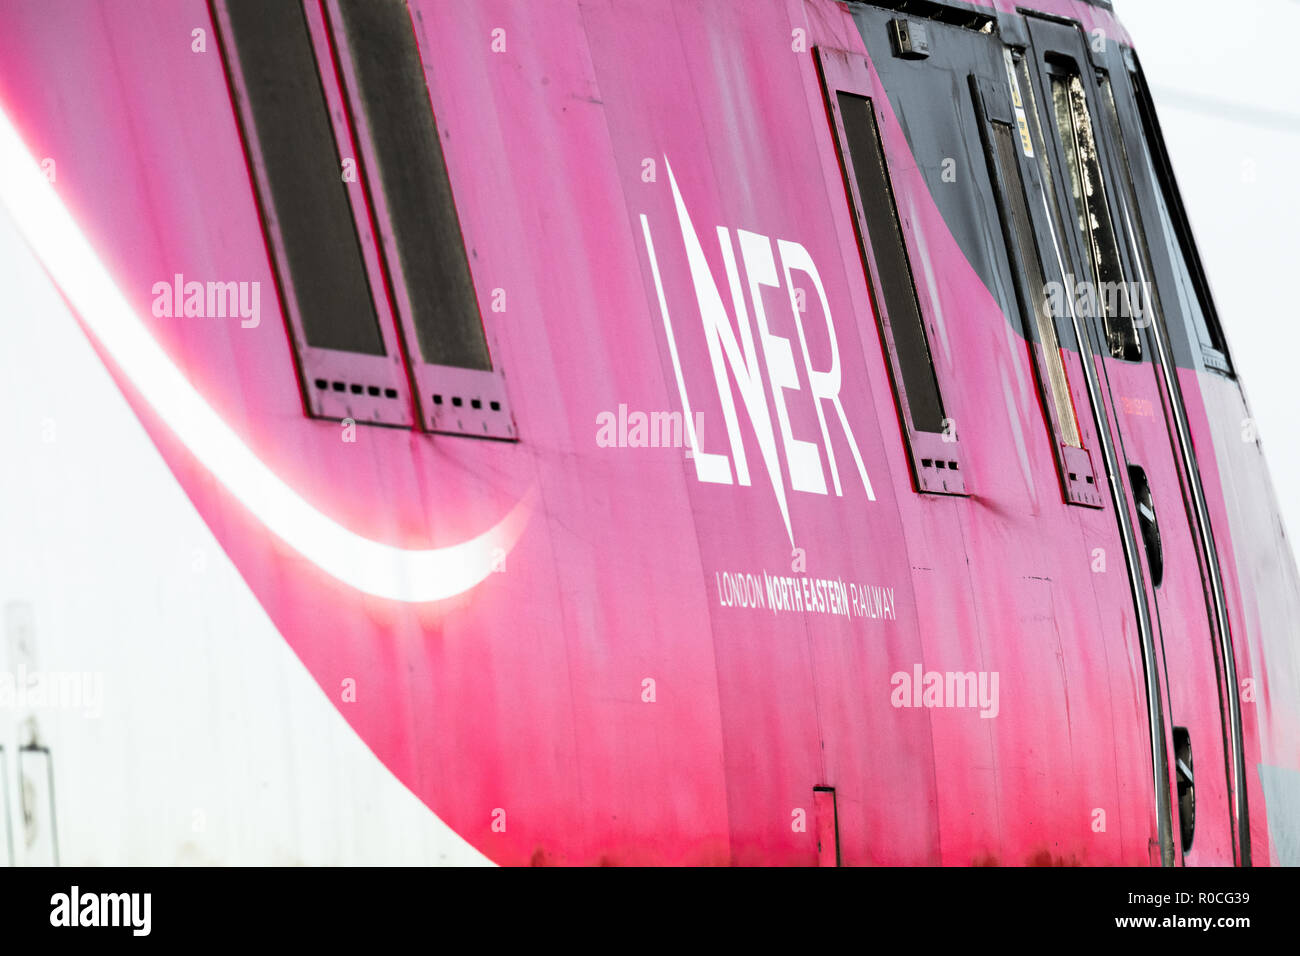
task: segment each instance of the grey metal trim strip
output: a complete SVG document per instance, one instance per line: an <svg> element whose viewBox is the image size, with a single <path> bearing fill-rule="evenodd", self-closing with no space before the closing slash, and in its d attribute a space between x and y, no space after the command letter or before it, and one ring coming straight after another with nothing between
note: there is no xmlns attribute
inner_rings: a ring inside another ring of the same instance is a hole
<svg viewBox="0 0 1300 956"><path fill-rule="evenodd" d="M1234 657L1221 572L1198 463L1195 457L1182 391L1169 355L1163 309L1157 309L1150 328L1157 347L1159 362L1175 421L1178 448L1187 480L1196 527L1210 579L1215 624L1223 665L1229 708L1231 763L1233 770L1233 798L1236 838L1234 848L1239 866L1251 866L1251 860L1243 746L1243 729ZM1128 204L1120 201L1129 240L1143 287L1150 289Z"/></svg>

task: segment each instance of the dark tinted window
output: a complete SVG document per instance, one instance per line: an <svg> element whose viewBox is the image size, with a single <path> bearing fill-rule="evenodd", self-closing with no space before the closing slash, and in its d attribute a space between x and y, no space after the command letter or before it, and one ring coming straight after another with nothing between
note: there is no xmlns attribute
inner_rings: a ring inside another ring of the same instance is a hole
<svg viewBox="0 0 1300 956"><path fill-rule="evenodd" d="M852 175L857 186L879 284L877 291L886 311L896 361L913 427L918 431L938 433L943 432L944 413L886 163L870 98L838 91L837 99L846 138Z"/></svg>
<svg viewBox="0 0 1300 956"><path fill-rule="evenodd" d="M1051 76L1053 113L1065 155L1069 185L1075 206L1076 224L1092 267L1093 296L1088 297L1104 320L1109 349L1113 357L1134 361L1142 358L1141 344L1135 320L1143 306L1131 301L1107 197L1106 184L1097 147L1094 125L1083 85L1078 75L1056 75Z"/></svg>
<svg viewBox="0 0 1300 956"><path fill-rule="evenodd" d="M1223 371L1228 371L1226 347L1212 299L1168 157L1163 137L1144 78L1140 72L1132 73L1134 92L1142 122L1143 140L1146 147L1141 168L1154 180L1156 201L1161 222L1161 233L1173 264L1180 303L1193 322L1202 346L1220 355L1206 357L1208 362Z"/></svg>
<svg viewBox="0 0 1300 956"><path fill-rule="evenodd" d="M374 355L385 354L341 169L341 165L301 4L292 0L226 0L234 49L241 68L262 162L263 194L268 194L273 214L287 260L280 268L288 274L308 346Z"/></svg>
<svg viewBox="0 0 1300 956"><path fill-rule="evenodd" d="M492 366L410 15L405 0L349 0L341 4L342 22L357 77L359 109L364 110L376 154L378 182L371 185L383 190L422 357L429 363L486 371Z"/></svg>
<svg viewBox="0 0 1300 956"><path fill-rule="evenodd" d="M1060 430L1060 440L1071 447L1081 447L1079 432L1054 322L1046 294L1047 287L1040 259L1017 157L1019 148L1015 134L1010 126L1003 123L992 123L992 145L1006 190L1006 212L1008 232L1013 237L1025 279L1026 310L1033 313L1047 374L1046 392Z"/></svg>

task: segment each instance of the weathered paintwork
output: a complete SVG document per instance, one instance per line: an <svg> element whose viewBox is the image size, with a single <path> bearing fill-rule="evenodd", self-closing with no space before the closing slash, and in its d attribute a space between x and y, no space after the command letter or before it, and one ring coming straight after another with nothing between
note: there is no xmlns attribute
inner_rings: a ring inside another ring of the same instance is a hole
<svg viewBox="0 0 1300 956"><path fill-rule="evenodd" d="M355 444L341 441L339 423L307 418L209 8L202 0L134 4L11 0L0 9L0 105L35 158L57 159L56 191L150 334L254 455L310 505L357 535L402 549L436 549L474 538L527 500L528 524L495 573L447 600L417 604L364 594L285 544L190 450L195 435L172 431L106 342L87 332L187 495L293 651L380 761L454 831L497 863L815 864L819 858L814 786L833 786L843 864L1146 864L1159 861L1143 659L1114 511L1064 505L1025 339L953 239L886 95L882 132L924 309L941 331L934 355L961 438L968 497L916 494L812 50L870 59L850 8L827 0L410 2L480 302L505 289L506 311L485 311L520 438L508 443L358 425ZM1254 702L1243 704L1253 862L1282 862L1274 843L1295 847L1296 805L1264 791L1261 767L1300 771L1295 575L1257 447L1239 440L1245 404L1235 380L1189 367L1179 372L1224 574L1238 676L1256 681ZM754 323L759 305L744 288L745 317L736 317L719 227L748 284L739 231L774 253L777 283L759 294L771 333L792 343L797 386L779 394L764 371L757 378L775 430L782 394L792 436L811 443L829 493L795 491L779 431L769 459L738 400L750 485L703 483L682 448L603 447L596 438L602 412L681 410L683 388L704 423L699 446L735 465L683 237L693 228L731 324ZM1155 414L1115 426L1165 508L1166 583L1156 600L1166 640L1159 673L1175 710L1220 722L1210 627L1153 366L1104 361L1112 396L1150 401ZM893 589L893 619L729 607L722 573L819 578ZM152 287L175 276L260 282L263 320L253 329L228 320L155 318ZM1186 863L1231 864L1234 858L1223 739L1197 741L1198 839ZM894 707L892 676L924 670L998 673L998 710ZM807 377L779 240L799 245L815 265L829 315L805 272L808 366L823 372L839 359L845 428L824 402L832 466ZM1128 42L1107 10L1063 0L1038 7ZM208 31L207 52L191 51L192 30ZM32 356L57 376L58 355Z"/></svg>

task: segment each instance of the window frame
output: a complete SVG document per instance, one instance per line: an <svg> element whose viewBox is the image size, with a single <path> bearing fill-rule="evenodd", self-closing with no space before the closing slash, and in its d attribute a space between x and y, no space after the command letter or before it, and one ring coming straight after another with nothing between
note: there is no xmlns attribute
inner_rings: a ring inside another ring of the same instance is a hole
<svg viewBox="0 0 1300 956"><path fill-rule="evenodd" d="M355 133L359 168L374 172L359 176L371 211L396 324L400 330L410 377L414 385L421 424L425 431L512 440L518 437L500 361L500 350L481 303L491 299L491 290L482 289L468 250L474 246L470 239L471 224L456 205L451 170L447 162L442 130L436 121L435 80L421 56L421 68L428 99L428 118L440 148L440 159L452 198L452 213L473 291L473 304L482 329L491 369L475 369L431 363L423 356L388 200L380 177L377 147L362 100L355 62L344 24L340 0L306 0L322 4L343 93L343 104ZM412 36L418 51L420 38L412 22Z"/></svg>
<svg viewBox="0 0 1300 956"><path fill-rule="evenodd" d="M468 251L472 246L466 221L457 207L433 100L433 77L421 57L420 69L429 103L428 120L437 139L459 247L469 279L474 316L480 323L491 369L462 368L425 362L401 260L401 254L380 172L378 149L371 131L344 22L341 0L292 0L302 14L334 146L337 167L384 352L383 356L310 345L273 194L227 0L208 0L216 32L281 308L288 329L305 412L317 418L420 428L427 432L509 440L519 438L506 391L499 347L481 304L483 299ZM355 163L355 180L345 180L342 163L350 159ZM418 54L420 41L412 19L412 39Z"/></svg>
<svg viewBox="0 0 1300 956"><path fill-rule="evenodd" d="M310 344L289 264L288 252L271 189L265 156L252 111L248 85L239 54L226 0L211 0L211 9L260 216L260 224L267 244L281 308L290 332L301 393L307 413L318 418L410 427L415 424L406 367L383 277L369 208L358 186L363 174L358 161L358 183L343 182L342 160L359 156L344 118L343 99L317 5L311 0L300 4L339 164L339 181L346 194L371 301L385 352L382 356L318 347Z"/></svg>
<svg viewBox="0 0 1300 956"><path fill-rule="evenodd" d="M1093 508L1103 508L1103 497L1090 447L1094 442L1088 420L1078 412L1089 407L1086 395L1075 394L1082 367L1071 368L1077 363L1077 354L1069 352L1065 343L1072 340L1055 316L1047 314L1057 338L1058 354L1079 442L1077 447L1066 442L1047 363L1046 347L1036 327L1035 309L1047 307L1045 289L1037 293L1031 287L1029 265L1024 261L1020 238L1015 234L1010 202L1010 189L1020 189L1030 221L1026 224L1039 273L1046 284L1055 271L1043 257L1039 215L1031 199L1031 186L1040 185L1035 157L1025 157L1022 134L1036 151L1045 147L1033 138L1034 129L1027 117L1032 104L1017 106L1025 112L1024 125L1013 107L1011 92L972 73L970 87L998 219L1020 315L1020 322L1031 356L1038 392L1065 503ZM1007 129L1013 142L1016 183L1009 183L993 138L994 128L1000 125ZM1008 84L1013 76L1014 64L1008 64Z"/></svg>
<svg viewBox="0 0 1300 956"><path fill-rule="evenodd" d="M1136 53L1125 46L1125 71L1115 71L1110 83L1112 94L1117 97L1126 91L1136 114L1137 128L1132 129L1119 118L1119 135L1130 160L1149 167L1153 203L1163 203L1173 233L1165 239L1177 248L1204 320L1209 341L1205 341L1189 315L1189 332L1206 369L1234 379L1235 371L1221 321L1177 181L1153 99ZM1132 187L1138 198L1139 206L1135 213L1142 221L1149 248L1152 229L1147 223L1147 207L1141 204L1142 187L1136 168L1131 167ZM1118 75L1124 75L1128 87L1115 88ZM1178 263L1169 262L1170 270L1177 282ZM1134 145L1141 147L1140 160L1135 158ZM1164 227L1157 213L1157 226L1162 232Z"/></svg>
<svg viewBox="0 0 1300 956"><path fill-rule="evenodd" d="M886 92L873 81L868 61L858 54L819 45L813 49L835 150L843 179L865 277L902 430L916 492L963 496L969 494L965 477L967 462L959 435L921 431L914 426L899 355L877 265L876 243L869 231L837 94L843 93L867 99L884 163L884 170L908 268L908 281L919 315L944 422L956 421L949 403L953 389L945 387L945 372L935 361L931 343L938 339L929 292L915 282L918 242L913 223L899 213L893 168L901 152L908 149L888 130L879 103L888 101Z"/></svg>
<svg viewBox="0 0 1300 956"><path fill-rule="evenodd" d="M1088 267L1089 281L1094 282L1099 314L1088 319L1096 321L1105 347L1102 353L1113 360L1135 365L1151 361L1150 342L1135 318L1131 303L1117 316L1104 306L1101 285L1109 281L1102 274L1102 264L1094 253L1096 231L1091 226L1082 235L1076 219L1080 202L1089 219L1097 220L1094 211L1099 210L1106 216L1105 225L1121 288L1127 289L1137 272L1128 244L1120 231L1113 161L1109 153L1111 144L1106 140L1099 110L1101 100L1096 79L1096 70L1089 61L1082 65L1073 54L1052 50L1044 57L1042 79L1047 95L1044 106L1053 128L1053 146L1060 158L1062 169L1081 183L1084 175L1079 144L1079 126L1071 112L1070 129L1073 153L1068 152L1056 114L1055 91L1057 84L1076 83L1083 97L1092 143L1096 176L1100 189L1100 197L1074 196L1069 180L1058 183L1071 231L1081 255L1080 263ZM1118 352L1116 346L1120 341L1126 344L1125 352ZM1137 350L1137 355L1126 354L1128 345Z"/></svg>

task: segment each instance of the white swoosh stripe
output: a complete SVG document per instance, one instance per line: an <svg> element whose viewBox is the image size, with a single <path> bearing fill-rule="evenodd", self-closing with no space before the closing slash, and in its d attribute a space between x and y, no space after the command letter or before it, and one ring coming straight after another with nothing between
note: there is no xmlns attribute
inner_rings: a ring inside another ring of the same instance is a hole
<svg viewBox="0 0 1300 956"><path fill-rule="evenodd" d="M496 525L472 539L451 546L422 550L403 549L357 535L311 505L261 461L194 388L144 326L49 183L4 110L0 108L0 198L34 252L87 327L159 417L196 458L272 533L328 574L366 594L407 602L431 602L462 594L483 581L513 547L527 523L535 496L534 487Z"/></svg>

